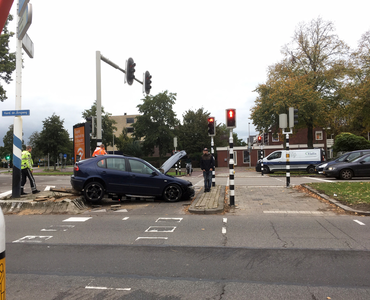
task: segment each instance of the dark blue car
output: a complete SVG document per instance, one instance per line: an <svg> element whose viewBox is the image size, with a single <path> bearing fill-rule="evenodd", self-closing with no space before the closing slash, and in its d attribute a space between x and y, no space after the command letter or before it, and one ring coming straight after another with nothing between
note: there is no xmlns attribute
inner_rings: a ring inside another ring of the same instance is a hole
<svg viewBox="0 0 370 300"><path fill-rule="evenodd" d="M171 202L183 199L189 199L194 196L194 189L192 183L186 180L167 175L166 174L177 161L186 155L186 151L180 151L168 159L159 170L146 161L139 158L119 155L110 155L98 156L80 161L75 164L74 173L71 177L71 184L74 189L78 191L82 191L86 200L92 202L100 201L106 194L119 199L124 196L141 196L162 197L166 200Z"/></svg>

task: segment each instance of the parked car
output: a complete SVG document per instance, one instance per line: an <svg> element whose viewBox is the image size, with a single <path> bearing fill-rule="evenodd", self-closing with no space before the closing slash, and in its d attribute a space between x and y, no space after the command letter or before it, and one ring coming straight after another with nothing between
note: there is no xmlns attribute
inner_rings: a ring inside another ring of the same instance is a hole
<svg viewBox="0 0 370 300"><path fill-rule="evenodd" d="M177 161L186 155L186 151L181 151L173 155L163 164L159 170L146 161L139 158L120 155L108 155L98 156L82 160L76 163L74 167L74 173L71 177L71 184L74 189L78 191L82 191L86 200L91 202L95 202L99 201L107 194L112 197L121 199L122 196L145 196L162 197L166 200L171 202L183 199L188 199L194 196L194 188L191 182L182 179L167 175L166 174Z"/></svg>
<svg viewBox="0 0 370 300"><path fill-rule="evenodd" d="M370 154L370 149L366 149L368 150L359 150L348 152L330 161L319 163L321 164L316 165L315 170L317 173L322 174L324 169L326 168L326 167L339 162L351 161L357 158L366 154Z"/></svg>
<svg viewBox="0 0 370 300"><path fill-rule="evenodd" d="M336 163L329 166L325 167L323 173L329 177L335 177L338 179L343 179L348 180L354 177L366 177L370 176L370 154L366 154L368 155L361 156L349 162L348 161Z"/></svg>

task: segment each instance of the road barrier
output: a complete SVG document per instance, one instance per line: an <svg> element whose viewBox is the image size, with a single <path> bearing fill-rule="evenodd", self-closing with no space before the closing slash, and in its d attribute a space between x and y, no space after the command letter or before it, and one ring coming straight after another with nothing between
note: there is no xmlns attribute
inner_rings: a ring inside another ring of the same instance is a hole
<svg viewBox="0 0 370 300"><path fill-rule="evenodd" d="M1 207L0 209L0 298L1 300L5 300L6 298L6 273L5 254L5 224L4 217Z"/></svg>

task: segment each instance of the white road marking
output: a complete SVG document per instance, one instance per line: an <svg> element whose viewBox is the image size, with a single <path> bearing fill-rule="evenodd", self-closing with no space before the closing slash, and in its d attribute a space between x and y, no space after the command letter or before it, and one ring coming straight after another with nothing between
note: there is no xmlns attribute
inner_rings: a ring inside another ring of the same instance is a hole
<svg viewBox="0 0 370 300"><path fill-rule="evenodd" d="M162 239L166 240L169 238L167 237L138 237L135 241L142 239Z"/></svg>
<svg viewBox="0 0 370 300"><path fill-rule="evenodd" d="M60 231L66 231L71 228L73 228L76 226L72 225L51 225L49 228L45 229L41 229L42 233L44 231L51 232L55 232L59 230Z"/></svg>
<svg viewBox="0 0 370 300"><path fill-rule="evenodd" d="M174 221L178 222L178 223L182 221L183 218L158 218L155 222L170 221Z"/></svg>
<svg viewBox="0 0 370 300"><path fill-rule="evenodd" d="M0 199L9 195L12 194L12 190L5 192L0 194Z"/></svg>
<svg viewBox="0 0 370 300"><path fill-rule="evenodd" d="M358 223L360 225L365 225L367 224L360 222L362 221L354 220L354 222Z"/></svg>
<svg viewBox="0 0 370 300"><path fill-rule="evenodd" d="M222 234L226 234L226 227L222 227Z"/></svg>
<svg viewBox="0 0 370 300"><path fill-rule="evenodd" d="M204 184L204 180L201 180L197 182L194 186L203 186ZM203 176L203 175L202 174L202 176Z"/></svg>
<svg viewBox="0 0 370 300"><path fill-rule="evenodd" d="M63 222L84 222L92 218L93 217L73 217L63 220Z"/></svg>
<svg viewBox="0 0 370 300"><path fill-rule="evenodd" d="M225 223L227 223L227 218L223 218L223 223L227 224Z"/></svg>
<svg viewBox="0 0 370 300"><path fill-rule="evenodd" d="M129 217L126 217L121 220L125 220L124 221L129 219Z"/></svg>
<svg viewBox="0 0 370 300"><path fill-rule="evenodd" d="M26 242L35 243L40 243L49 239L53 237L54 236L26 236L22 238L12 242L15 243L28 243Z"/></svg>
<svg viewBox="0 0 370 300"><path fill-rule="evenodd" d="M329 182L334 182L336 181L324 179L312 177L302 177L306 179L311 179L320 181Z"/></svg>
<svg viewBox="0 0 370 300"><path fill-rule="evenodd" d="M118 209L120 210L116 210L115 212L128 212L127 209Z"/></svg>
<svg viewBox="0 0 370 300"><path fill-rule="evenodd" d="M176 226L151 226L144 232L174 232L174 231L176 228Z"/></svg>
<svg viewBox="0 0 370 300"><path fill-rule="evenodd" d="M55 188L55 186L45 186L47 187L43 190L46 191L50 191L50 188Z"/></svg>
<svg viewBox="0 0 370 300"><path fill-rule="evenodd" d="M100 287L86 286L85 289L89 289L102 290L110 290L125 291L131 291L131 288L116 288Z"/></svg>
<svg viewBox="0 0 370 300"><path fill-rule="evenodd" d="M263 213L276 214L284 214L282 213L287 214L315 214L320 215L318 214L323 214L323 212L313 211L263 211Z"/></svg>

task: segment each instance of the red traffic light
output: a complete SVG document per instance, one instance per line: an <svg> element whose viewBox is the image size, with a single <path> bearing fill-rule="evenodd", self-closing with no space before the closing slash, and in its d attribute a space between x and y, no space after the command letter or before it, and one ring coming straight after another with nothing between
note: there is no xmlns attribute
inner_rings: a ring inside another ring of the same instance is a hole
<svg viewBox="0 0 370 300"><path fill-rule="evenodd" d="M236 126L236 110L234 109L226 109L226 124L227 128L235 128Z"/></svg>
<svg viewBox="0 0 370 300"><path fill-rule="evenodd" d="M215 134L215 118L213 117L209 117L208 120L208 135L210 136L214 136Z"/></svg>
<svg viewBox="0 0 370 300"><path fill-rule="evenodd" d="M262 141L262 137L260 136L258 136L258 142L261 142Z"/></svg>
<svg viewBox="0 0 370 300"><path fill-rule="evenodd" d="M209 119L208 117L208 122L213 123L214 121L214 120L211 116Z"/></svg>

